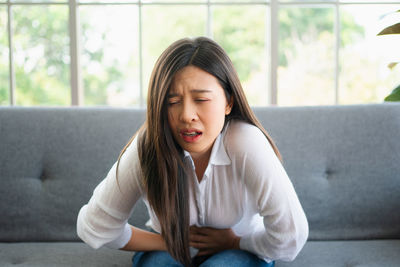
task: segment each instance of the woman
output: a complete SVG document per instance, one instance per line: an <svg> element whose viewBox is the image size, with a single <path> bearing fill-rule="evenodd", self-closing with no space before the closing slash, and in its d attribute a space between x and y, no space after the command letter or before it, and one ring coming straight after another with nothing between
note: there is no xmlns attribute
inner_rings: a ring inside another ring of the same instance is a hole
<svg viewBox="0 0 400 267"><path fill-rule="evenodd" d="M234 67L224 50L216 42L204 37L193 39L183 39L174 43L164 51L156 63L149 84L146 121L126 146L107 176L96 188L90 201L78 213L77 232L81 239L95 248L105 245L109 247L133 251L138 251L133 258L133 266L273 266L275 260L293 260L304 245L308 236L308 226L306 218L293 187L280 161L279 151L270 137L250 109ZM150 216L149 224L153 233L126 224L134 205L141 196L145 200Z"/></svg>

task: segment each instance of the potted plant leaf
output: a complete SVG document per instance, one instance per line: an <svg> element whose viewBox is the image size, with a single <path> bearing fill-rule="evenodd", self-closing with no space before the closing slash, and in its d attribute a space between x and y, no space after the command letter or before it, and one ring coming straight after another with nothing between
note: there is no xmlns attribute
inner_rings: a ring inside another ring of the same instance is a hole
<svg viewBox="0 0 400 267"><path fill-rule="evenodd" d="M396 34L400 34L400 23L397 23L387 27L377 34L378 36L383 35ZM400 101L400 85L399 85L386 97L385 97L384 101ZM392 69L400 62L393 62L388 65L388 66L391 70ZM396 11L399 12L400 12L400 10Z"/></svg>

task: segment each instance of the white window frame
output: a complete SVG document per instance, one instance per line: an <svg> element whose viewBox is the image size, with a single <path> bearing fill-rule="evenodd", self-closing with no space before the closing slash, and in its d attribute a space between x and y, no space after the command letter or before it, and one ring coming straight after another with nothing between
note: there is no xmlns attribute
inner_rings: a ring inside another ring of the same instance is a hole
<svg viewBox="0 0 400 267"><path fill-rule="evenodd" d="M307 1L295 0L291 1L269 0L256 0L252 2L232 2L228 1L224 2L213 2L208 0L192 2L166 1L161 2L157 1L144 1L140 0L128 2L121 2L115 1L91 3L80 3L76 0L70 0L63 2L37 2L24 1L14 2L8 0L5 2L0 3L0 6L7 5L8 24L7 28L9 51L9 104L12 106L16 105L15 92L15 82L14 60L12 28L13 30L12 6L21 5L65 5L69 7L69 26L70 48L70 72L71 106L84 106L84 98L82 76L80 61L81 54L79 24L79 6L98 5L138 5L139 34L138 38L139 58L140 107L144 107L143 82L142 32L142 7L148 5L207 5L207 18L206 35L212 39L212 6L223 5L265 5L265 9L269 7L269 15L266 22L267 38L266 42L269 83L267 87L267 101L268 105L277 105L278 101L277 97L278 93L277 75L279 51L278 48L279 25L278 14L280 6L312 6L333 7L335 14L334 32L335 36L334 55L335 62L334 75L335 105L339 104L339 63L340 41L340 7L346 5L392 5L396 3L392 1L355 1L337 0L325 1L311 0Z"/></svg>

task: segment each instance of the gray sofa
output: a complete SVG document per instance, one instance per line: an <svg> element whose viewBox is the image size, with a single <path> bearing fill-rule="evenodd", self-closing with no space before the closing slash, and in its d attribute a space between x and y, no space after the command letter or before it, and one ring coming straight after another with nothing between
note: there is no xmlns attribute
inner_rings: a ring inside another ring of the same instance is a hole
<svg viewBox="0 0 400 267"><path fill-rule="evenodd" d="M309 221L310 231L309 240L294 262L288 263L278 261L275 266L400 266L400 104L376 104L372 105L285 108L281 107L254 108L256 114L276 142L284 158L284 165L293 182ZM0 266L130 266L133 253L103 248L95 251L79 240L76 234L76 217L81 206L88 201L95 186L103 179L124 145L144 120L144 110L107 108L38 108L0 107ZM130 222L143 228L148 215L141 201L136 207Z"/></svg>

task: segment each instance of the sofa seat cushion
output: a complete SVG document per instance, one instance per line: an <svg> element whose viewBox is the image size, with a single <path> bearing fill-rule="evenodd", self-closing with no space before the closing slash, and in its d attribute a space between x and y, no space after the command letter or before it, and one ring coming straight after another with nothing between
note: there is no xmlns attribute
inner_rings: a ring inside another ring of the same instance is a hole
<svg viewBox="0 0 400 267"><path fill-rule="evenodd" d="M91 248L87 245L81 242L70 242L66 243L56 242L41 242L39 243L0 243L0 266L4 267L15 266L45 267L62 266L68 267L67 266L103 267L115 266L128 267L132 266L132 260L133 252L129 252L102 248L95 250Z"/></svg>
<svg viewBox="0 0 400 267"><path fill-rule="evenodd" d="M296 259L292 262L277 262L276 267L302 266L313 267L311 266L338 267L351 267L355 266L372 267L379 267L383 266L388 267L396 267L400 266L400 240L362 240L358 241L308 241L305 246Z"/></svg>
<svg viewBox="0 0 400 267"><path fill-rule="evenodd" d="M0 265L5 267L18 265L19 266L83 266L87 267L125 266L131 266L132 252L128 252L103 248L95 250L80 242L58 243L60 242L44 242L42 243L0 243ZM361 241L308 241L304 248L293 262L288 262L276 261L276 267L302 266L313 267L345 267L361 266L366 267L376 267L380 266L391 267L399 266L400 260L400 240L365 240Z"/></svg>

